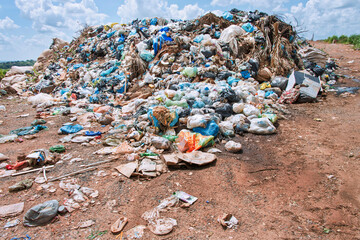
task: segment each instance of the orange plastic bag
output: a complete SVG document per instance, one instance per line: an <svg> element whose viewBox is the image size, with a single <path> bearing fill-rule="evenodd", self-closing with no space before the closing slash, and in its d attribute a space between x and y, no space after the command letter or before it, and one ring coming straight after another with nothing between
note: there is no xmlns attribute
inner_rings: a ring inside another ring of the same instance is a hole
<svg viewBox="0 0 360 240"><path fill-rule="evenodd" d="M199 150L200 148L212 145L214 142L214 136L205 136L199 133L194 133L187 130L183 130L179 132L178 137L176 140L179 151L184 152L191 152L195 150Z"/></svg>

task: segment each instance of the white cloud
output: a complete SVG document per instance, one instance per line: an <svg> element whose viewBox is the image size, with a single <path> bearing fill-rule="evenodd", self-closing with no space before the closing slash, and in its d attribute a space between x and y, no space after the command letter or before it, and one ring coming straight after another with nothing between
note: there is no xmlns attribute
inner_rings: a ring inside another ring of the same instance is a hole
<svg viewBox="0 0 360 240"><path fill-rule="evenodd" d="M0 29L13 29L18 28L20 27L16 24L15 24L13 20L7 16L3 19L0 19Z"/></svg>
<svg viewBox="0 0 360 240"><path fill-rule="evenodd" d="M164 0L125 0L124 4L120 5L118 8L117 13L121 18L121 22L128 22L137 18L158 17L170 18L175 19L190 19L195 18L205 13L205 11L196 4L189 4L180 9L178 5L174 4L168 5L168 2Z"/></svg>
<svg viewBox="0 0 360 240"><path fill-rule="evenodd" d="M263 10L267 9L268 10L272 10L275 8L279 9L283 9L282 5L287 2L289 1L287 0L255 0L257 1L251 0L212 0L211 3L212 6L222 6L220 7L230 6L234 7L241 6L245 6L245 5L257 8L261 8Z"/></svg>
<svg viewBox="0 0 360 240"><path fill-rule="evenodd" d="M300 25L308 31L305 36L310 38L313 33L316 39L322 39L332 35L341 35L343 34L348 35L357 33L358 35L360 32L360 23L356 16L360 16L360 1L344 0L309 0L305 5L300 3L291 7L290 14L285 14L289 17L296 18Z"/></svg>
<svg viewBox="0 0 360 240"><path fill-rule="evenodd" d="M15 0L16 7L20 10L22 14L33 21L32 27L39 32L56 32L60 28L64 28L73 31L79 30L83 27L82 24L87 24L92 25L102 23L107 16L106 14L98 13L98 9L93 0L81 0L80 2L76 0L34 0L30 1L26 0Z"/></svg>

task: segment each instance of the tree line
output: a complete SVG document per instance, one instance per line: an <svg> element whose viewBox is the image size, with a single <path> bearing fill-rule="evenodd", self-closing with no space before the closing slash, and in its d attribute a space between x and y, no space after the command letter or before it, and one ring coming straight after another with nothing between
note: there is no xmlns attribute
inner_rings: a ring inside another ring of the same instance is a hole
<svg viewBox="0 0 360 240"><path fill-rule="evenodd" d="M30 66L35 65L33 64L37 61L33 60L26 60L24 61L14 61L0 62L0 69L9 69L13 66Z"/></svg>

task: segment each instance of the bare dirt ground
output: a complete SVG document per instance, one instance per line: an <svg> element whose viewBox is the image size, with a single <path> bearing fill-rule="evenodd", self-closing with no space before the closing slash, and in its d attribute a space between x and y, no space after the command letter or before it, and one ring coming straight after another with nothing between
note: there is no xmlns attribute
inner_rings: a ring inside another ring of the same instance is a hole
<svg viewBox="0 0 360 240"><path fill-rule="evenodd" d="M79 210L59 217L58 221L41 227L29 228L22 225L0 231L0 239L8 239L28 235L34 239L86 239L98 231L109 231L96 239L121 239L109 232L111 224L120 216L125 215L129 220L125 231L137 225L147 223L140 217L144 212L158 205L159 201L169 196L176 190L182 190L200 199L188 208L174 208L163 215L177 219L178 225L170 234L161 237L153 234L147 230L142 239L314 239L360 239L360 120L360 95L336 96L334 92L329 92L326 98L322 98L319 103L290 105L288 119L280 121L277 134L269 136L257 136L249 134L235 138L243 144L243 154L231 154L226 152L221 143L216 146L224 151L218 155L216 163L202 168L176 169L150 180L128 179L117 174L114 167L127 160L121 160L101 165L96 171L76 175L82 186L90 187L99 190L99 197L83 211ZM56 193L50 193L40 189L35 182L31 189L9 194L7 187L23 179L36 177L36 173L0 179L0 205L4 205L24 201L25 205L24 213L17 217L22 221L25 212L33 206L48 200L56 199L61 203L68 197L55 181ZM38 138L20 143L8 143L0 145L0 152L9 156L14 163L19 153L26 153L39 148L47 148L58 143L59 135L55 132L70 118L65 116L47 118L49 131L43 131L37 134ZM35 110L26 104L25 100L1 98L0 105L6 105L7 111L1 114L0 134L7 134L10 130L29 125L35 116ZM329 53L340 66L339 73L360 79L360 52L352 50L350 46L345 45L314 42L315 46ZM105 159L91 154L102 145L87 147L72 143L65 145L67 149L66 153L71 153L73 157L82 157L83 162L70 164L66 162L56 165L55 169L48 173L49 178L80 169L78 165ZM241 222L236 229L223 229L217 221L217 217L223 213L231 213ZM354 79L340 78L338 86L360 86ZM79 223L87 220L94 220L95 224L89 228L77 229ZM109 175L101 177L95 174L100 170L104 170ZM28 118L15 118L24 113L31 113ZM1 229L8 220L0 220Z"/></svg>

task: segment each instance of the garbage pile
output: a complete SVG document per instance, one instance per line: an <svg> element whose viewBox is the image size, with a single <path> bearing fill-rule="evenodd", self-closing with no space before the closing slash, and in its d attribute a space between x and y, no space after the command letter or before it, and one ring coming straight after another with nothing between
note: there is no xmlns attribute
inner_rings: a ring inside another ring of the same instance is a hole
<svg viewBox="0 0 360 240"><path fill-rule="evenodd" d="M0 83L0 95L15 94L25 97L36 110L36 118L29 126L11 130L7 135L0 135L0 143L36 138L36 134L51 127L45 119L59 115L68 116L69 121L58 128L59 142L79 144L90 147L103 144L92 153L109 159L81 166L80 170L57 177L47 178L46 171L67 160L71 163L83 161L67 152L72 149L58 143L47 149L37 149L25 154L21 154L13 164L5 164L7 171L1 172L0 177L16 176L41 170L43 175L36 178L22 180L9 187L9 193L30 189L35 181L41 189L51 193L57 191L53 181L61 180L59 187L70 195L60 205L57 200L48 201L30 208L25 215L23 225L28 226L44 225L56 220L57 214L65 214L94 205L99 194L98 190L78 185L77 179L63 179L77 174L95 170L97 165L122 158L123 162L114 168L126 178L153 178L168 172L168 168L201 166L213 163L218 157L214 154L223 152L216 145L220 143L224 145L222 149L235 154L242 153L242 144L232 138L246 133L261 134L276 134L277 122L288 114L285 104L313 102L331 85L336 83L336 64L327 58L326 54L300 41L293 27L275 16L260 12L246 12L233 9L220 17L210 13L193 20L169 20L158 18L135 20L128 24L115 23L84 28L79 36L70 43L55 38L52 45L40 55L33 68L12 68ZM198 198L178 190L174 195L161 201L158 206L141 215L148 225L138 225L124 233L129 239L138 238L147 229L158 236L170 233L177 224L177 219L161 216L168 209L179 206L183 208L190 207ZM240 221L233 214L225 213L218 217L218 222L225 228L236 228ZM24 203L0 207L7 216L19 215L24 209ZM122 215L111 227L111 233L120 233L129 220ZM78 228L87 228L95 222L90 220L82 223ZM16 226L20 222L16 219L7 223L8 227ZM0 152L0 162L10 159ZM0 106L0 111L6 111L5 106ZM34 169L17 172L27 167ZM106 173L99 171L98 176Z"/></svg>
<svg viewBox="0 0 360 240"><path fill-rule="evenodd" d="M190 152L212 146L221 139L228 139L247 132L258 134L272 134L276 132L276 122L288 113L283 103L308 102L314 101L324 90L325 82L332 84L337 80L334 71L336 64L328 60L326 54L305 44L300 44L296 31L279 17L256 11L248 12L233 9L220 17L210 13L193 20L170 20L159 18L135 20L128 24L115 23L84 28L79 36L70 43L55 38L50 48L42 53L34 66L32 77L21 82L27 87L15 88L18 94L29 97L28 101L36 107L38 118L45 118L50 115L68 115L73 123L68 123L59 129L59 134L65 134L61 142L73 142L88 145L100 139L106 147L95 154L125 155L137 161L135 155L139 153L157 156L164 151ZM131 173L155 176L163 172L161 164L147 158L131 166ZM230 141L225 150L236 153L241 151L241 143ZM108 133L88 131L95 124L110 126ZM4 78L2 85L10 86L8 78ZM5 135L2 142L14 139ZM35 130L41 130L42 125L36 125ZM33 126L25 131L35 131Z"/></svg>

